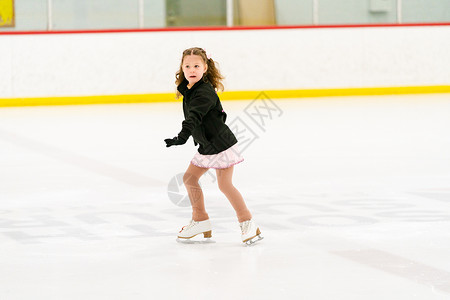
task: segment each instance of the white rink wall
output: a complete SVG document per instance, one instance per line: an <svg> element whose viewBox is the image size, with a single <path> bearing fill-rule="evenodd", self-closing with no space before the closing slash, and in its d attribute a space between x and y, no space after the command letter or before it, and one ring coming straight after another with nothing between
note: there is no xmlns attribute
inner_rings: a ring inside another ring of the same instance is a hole
<svg viewBox="0 0 450 300"><path fill-rule="evenodd" d="M226 77L225 86L227 91L345 88L450 85L450 26L412 26L408 27L377 27L250 30L186 31L164 31L109 33L46 34L0 35L0 98L108 95L167 93L175 91L174 74L178 68L182 50L196 45L205 48L220 65L221 70Z"/></svg>

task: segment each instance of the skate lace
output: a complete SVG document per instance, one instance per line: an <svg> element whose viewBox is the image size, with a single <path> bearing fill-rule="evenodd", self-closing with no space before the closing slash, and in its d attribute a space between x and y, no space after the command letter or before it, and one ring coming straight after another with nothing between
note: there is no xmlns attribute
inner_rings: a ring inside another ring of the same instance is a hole
<svg viewBox="0 0 450 300"><path fill-rule="evenodd" d="M191 220L189 224L182 227L182 230L181 228L180 233L184 230L187 230L194 226L196 223L194 220Z"/></svg>
<svg viewBox="0 0 450 300"><path fill-rule="evenodd" d="M241 228L241 231L243 235L247 233L249 229L250 225L250 221L251 223L250 219L249 221L245 221L240 224Z"/></svg>

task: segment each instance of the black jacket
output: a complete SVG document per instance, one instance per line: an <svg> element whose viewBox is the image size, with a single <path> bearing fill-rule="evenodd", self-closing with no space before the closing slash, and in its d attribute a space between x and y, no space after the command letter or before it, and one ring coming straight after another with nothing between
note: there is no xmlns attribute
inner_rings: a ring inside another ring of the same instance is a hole
<svg viewBox="0 0 450 300"><path fill-rule="evenodd" d="M233 133L225 123L226 119L226 114L223 110L220 100L212 85L202 79L189 89L187 87L189 81L185 80L176 88L183 96L183 110L185 119L182 123L182 129L179 136L188 139L191 134L195 144L199 143L198 153L205 155L209 155L216 154L225 150L237 143L237 139Z"/></svg>

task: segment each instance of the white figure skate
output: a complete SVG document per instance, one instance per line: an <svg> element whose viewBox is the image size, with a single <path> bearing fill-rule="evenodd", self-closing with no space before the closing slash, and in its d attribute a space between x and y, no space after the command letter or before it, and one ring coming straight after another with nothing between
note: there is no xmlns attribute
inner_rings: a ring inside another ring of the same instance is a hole
<svg viewBox="0 0 450 300"><path fill-rule="evenodd" d="M180 232L179 232L177 241L182 242L188 242L189 244L189 240L202 233L205 239L210 239L212 236L212 229L210 219L203 221L197 221L191 220L189 224L183 227Z"/></svg>
<svg viewBox="0 0 450 300"><path fill-rule="evenodd" d="M260 229L256 225L254 221L253 220L250 220L239 223L240 226L242 234L242 242L249 246L263 239Z"/></svg>

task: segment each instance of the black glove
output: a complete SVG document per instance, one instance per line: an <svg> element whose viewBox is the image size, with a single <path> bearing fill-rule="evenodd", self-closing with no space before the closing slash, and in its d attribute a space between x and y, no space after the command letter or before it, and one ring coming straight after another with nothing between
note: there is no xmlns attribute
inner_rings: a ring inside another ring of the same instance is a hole
<svg viewBox="0 0 450 300"><path fill-rule="evenodd" d="M179 136L177 136L177 137L165 139L166 147L169 147L175 145L182 145L186 143L187 139L183 138Z"/></svg>

